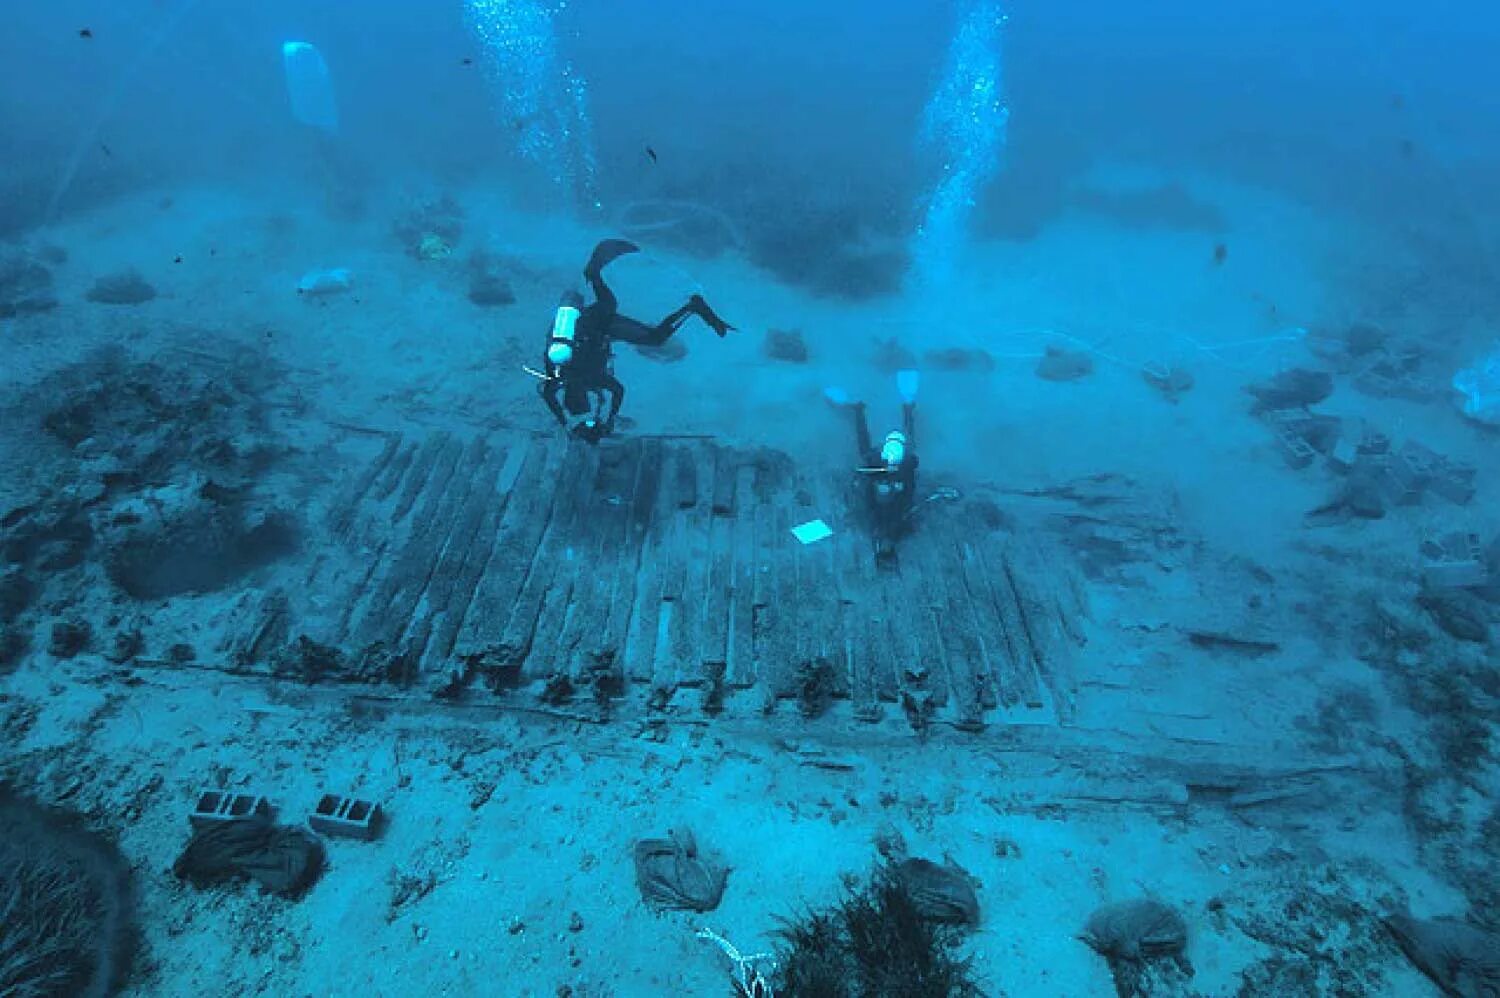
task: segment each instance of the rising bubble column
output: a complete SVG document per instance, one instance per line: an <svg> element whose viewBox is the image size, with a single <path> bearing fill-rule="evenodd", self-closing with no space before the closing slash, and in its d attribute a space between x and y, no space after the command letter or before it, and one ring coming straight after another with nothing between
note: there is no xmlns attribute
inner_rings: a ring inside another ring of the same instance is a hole
<svg viewBox="0 0 1500 998"><path fill-rule="evenodd" d="M913 267L919 290L940 293L946 289L965 241L976 198L999 167L1004 152L1009 111L1004 99L1003 84L1002 37L1006 19L997 0L974 0L964 7L947 54L943 74L925 108L919 142L923 156L933 162L938 173L934 186L926 196L914 242Z"/></svg>

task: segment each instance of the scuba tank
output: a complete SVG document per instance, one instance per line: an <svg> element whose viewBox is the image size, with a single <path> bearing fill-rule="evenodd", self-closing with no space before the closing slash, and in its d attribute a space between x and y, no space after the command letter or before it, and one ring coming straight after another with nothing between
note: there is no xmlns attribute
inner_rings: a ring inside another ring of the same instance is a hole
<svg viewBox="0 0 1500 998"><path fill-rule="evenodd" d="M576 295L565 295L555 314L546 354L548 361L554 365L561 366L569 362L573 358L576 333L576 326L581 313L577 303Z"/></svg>
<svg viewBox="0 0 1500 998"><path fill-rule="evenodd" d="M901 464L904 460L906 453L906 438L904 432L897 430L892 430L886 437L881 449L881 457L888 467L893 467Z"/></svg>

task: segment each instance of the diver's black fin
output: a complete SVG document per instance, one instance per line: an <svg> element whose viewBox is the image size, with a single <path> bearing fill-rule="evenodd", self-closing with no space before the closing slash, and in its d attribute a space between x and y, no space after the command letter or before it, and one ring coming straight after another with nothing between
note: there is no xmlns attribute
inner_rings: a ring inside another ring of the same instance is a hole
<svg viewBox="0 0 1500 998"><path fill-rule="evenodd" d="M584 274L590 277L598 275L605 266L620 256L639 251L639 247L634 243L621 239L604 239L596 245L584 270Z"/></svg>

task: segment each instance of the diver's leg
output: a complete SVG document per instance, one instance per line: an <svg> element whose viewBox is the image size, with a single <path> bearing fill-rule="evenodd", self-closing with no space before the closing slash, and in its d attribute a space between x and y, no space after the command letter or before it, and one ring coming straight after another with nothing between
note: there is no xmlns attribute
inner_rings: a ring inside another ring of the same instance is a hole
<svg viewBox="0 0 1500 998"><path fill-rule="evenodd" d="M611 340L628 343L639 346L660 346L675 332L675 328L665 327L665 323L654 327L627 316L616 314L606 328L606 334Z"/></svg>
<svg viewBox="0 0 1500 998"><path fill-rule="evenodd" d="M872 448L866 413L865 402L856 402L851 405L856 433L857 449L857 460L862 465L867 460Z"/></svg>
<svg viewBox="0 0 1500 998"><path fill-rule="evenodd" d="M697 315L714 330L717 335L722 338L729 332L737 328L721 319L701 295L695 293L689 300L685 308Z"/></svg>
<svg viewBox="0 0 1500 998"><path fill-rule="evenodd" d="M602 268L621 255L637 252L639 248L635 244L619 239L606 239L596 245L584 270L584 275L599 302L605 304L608 311L613 312L617 307L617 298L605 283L602 276Z"/></svg>
<svg viewBox="0 0 1500 998"><path fill-rule="evenodd" d="M639 346L661 346L677 332L688 317L695 313L685 306L668 316L655 326L649 326L627 316L617 314L611 318L606 334L614 340L630 343Z"/></svg>

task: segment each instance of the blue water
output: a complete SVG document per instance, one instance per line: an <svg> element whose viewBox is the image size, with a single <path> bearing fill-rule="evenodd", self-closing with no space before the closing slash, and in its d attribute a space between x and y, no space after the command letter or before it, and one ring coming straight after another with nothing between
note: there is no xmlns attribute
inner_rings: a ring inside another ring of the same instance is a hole
<svg viewBox="0 0 1500 998"><path fill-rule="evenodd" d="M752 993L906 996L974 993L959 987L863 986L850 956L831 992L805 985L786 922L896 882L959 925L882 938L871 950L968 958L978 993L1011 996L1469 994L1444 948L1500 980L1500 534L1500 7L1472 2L980 0L637 0L9 0L0 19L0 827L1 896L0 996L86 993L635 996ZM284 855L320 842L328 863L295 892L243 868L209 884L183 870L203 792L265 794ZM374 841L327 832L325 794L381 806ZM68 906L33 885L59 879L111 895ZM605 238L615 315L583 264ZM650 860L700 875L690 885L652 883Z"/></svg>

